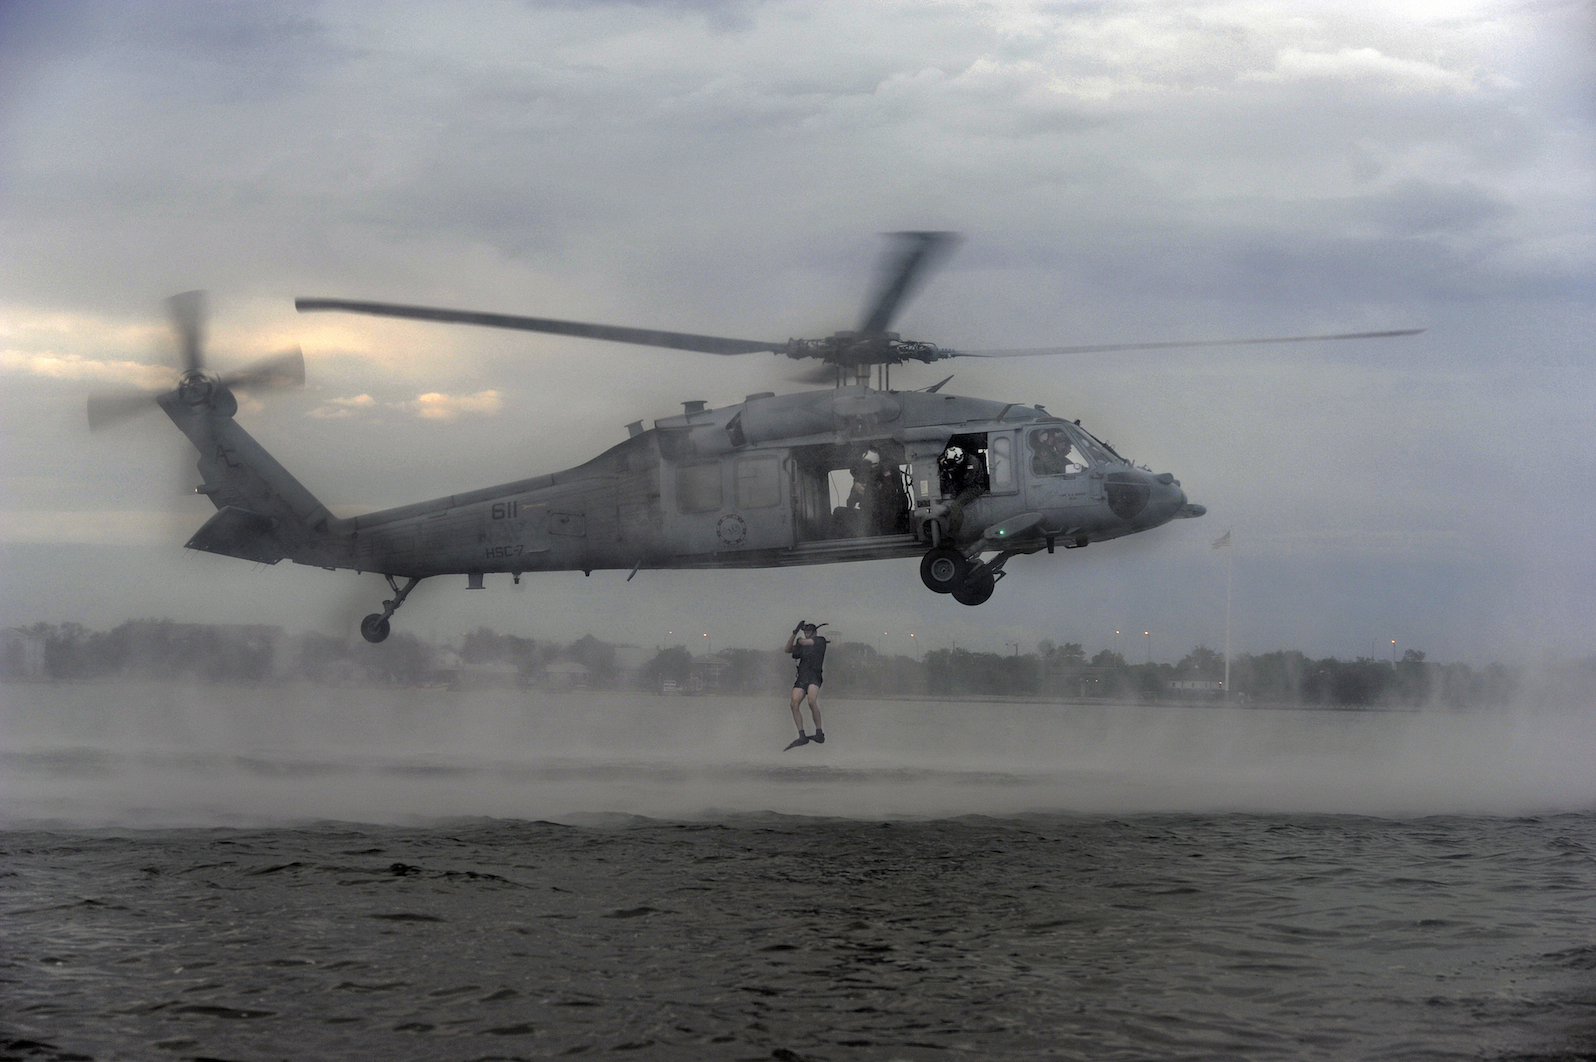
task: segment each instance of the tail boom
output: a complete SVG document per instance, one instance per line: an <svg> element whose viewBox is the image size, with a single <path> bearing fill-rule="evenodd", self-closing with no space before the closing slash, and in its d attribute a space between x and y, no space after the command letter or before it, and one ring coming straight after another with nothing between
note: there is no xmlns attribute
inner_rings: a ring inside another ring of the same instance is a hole
<svg viewBox="0 0 1596 1062"><path fill-rule="evenodd" d="M323 504L232 418L236 403L223 387L203 405L190 405L178 389L158 397L156 401L199 452L197 467L203 482L195 489L209 497L219 511L185 544L189 548L269 564L285 559L328 567L347 566L348 536L347 522L333 517Z"/></svg>

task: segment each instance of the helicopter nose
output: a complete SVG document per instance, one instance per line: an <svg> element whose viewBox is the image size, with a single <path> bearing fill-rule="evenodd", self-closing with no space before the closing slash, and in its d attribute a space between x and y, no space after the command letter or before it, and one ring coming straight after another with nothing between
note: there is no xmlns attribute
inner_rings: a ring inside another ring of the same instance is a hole
<svg viewBox="0 0 1596 1062"><path fill-rule="evenodd" d="M1147 504L1136 517L1137 524L1148 526L1158 526L1175 518L1187 504L1187 497L1171 473L1166 472L1155 475L1143 473L1142 478L1147 490Z"/></svg>
<svg viewBox="0 0 1596 1062"><path fill-rule="evenodd" d="M1166 472L1155 476L1149 508L1157 510L1161 522L1170 519L1187 505L1187 497L1172 474Z"/></svg>
<svg viewBox="0 0 1596 1062"><path fill-rule="evenodd" d="M1186 503L1186 498L1177 481L1168 472L1156 475L1140 470L1112 472L1105 478L1104 491L1109 508L1119 519L1130 522L1139 527L1150 527L1166 522Z"/></svg>
<svg viewBox="0 0 1596 1062"><path fill-rule="evenodd" d="M1162 501L1172 501L1176 509L1187 505L1187 497L1177 481L1167 472L1158 477L1159 485L1163 488L1165 493ZM1164 481L1164 476L1170 476L1169 482Z"/></svg>

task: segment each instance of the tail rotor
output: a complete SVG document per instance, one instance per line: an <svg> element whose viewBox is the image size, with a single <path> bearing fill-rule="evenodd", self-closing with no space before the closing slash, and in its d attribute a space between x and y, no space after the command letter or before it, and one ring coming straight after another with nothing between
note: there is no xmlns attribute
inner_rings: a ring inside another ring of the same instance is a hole
<svg viewBox="0 0 1596 1062"><path fill-rule="evenodd" d="M165 301L176 341L177 388L160 390L131 390L93 394L87 401L87 420L91 431L100 431L158 406L161 397L171 394L186 408L198 412L207 408L229 414L237 407L230 393L234 390L267 391L304 385L305 373L302 352L297 348L265 358L232 372L219 375L206 371L205 336L208 313L207 293L198 290L176 294Z"/></svg>

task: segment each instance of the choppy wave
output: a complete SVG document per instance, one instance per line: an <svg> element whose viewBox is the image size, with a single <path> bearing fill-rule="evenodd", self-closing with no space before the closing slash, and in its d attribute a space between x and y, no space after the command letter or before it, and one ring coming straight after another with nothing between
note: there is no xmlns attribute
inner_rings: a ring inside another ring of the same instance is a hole
<svg viewBox="0 0 1596 1062"><path fill-rule="evenodd" d="M38 1048L13 1057L462 1059L528 1058L587 1053L674 1059L1515 1059L1589 1058L1596 940L1596 815L1530 818L1192 815L970 817L877 822L761 814L673 823L613 815L581 824L464 820L415 827L10 831L3 834L4 1006L0 1035Z"/></svg>

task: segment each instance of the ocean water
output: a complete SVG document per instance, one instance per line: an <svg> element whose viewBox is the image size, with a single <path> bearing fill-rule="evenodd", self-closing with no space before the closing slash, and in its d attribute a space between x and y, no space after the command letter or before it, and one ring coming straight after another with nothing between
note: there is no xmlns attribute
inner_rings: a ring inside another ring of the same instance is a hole
<svg viewBox="0 0 1596 1062"><path fill-rule="evenodd" d="M1588 712L1544 709L1465 715L899 702L825 702L828 744L782 752L791 727L784 699L706 699L610 695L81 685L0 687L0 1059L509 1059L577 1055L685 1059L1587 1059L1596 1057L1596 734Z"/></svg>

